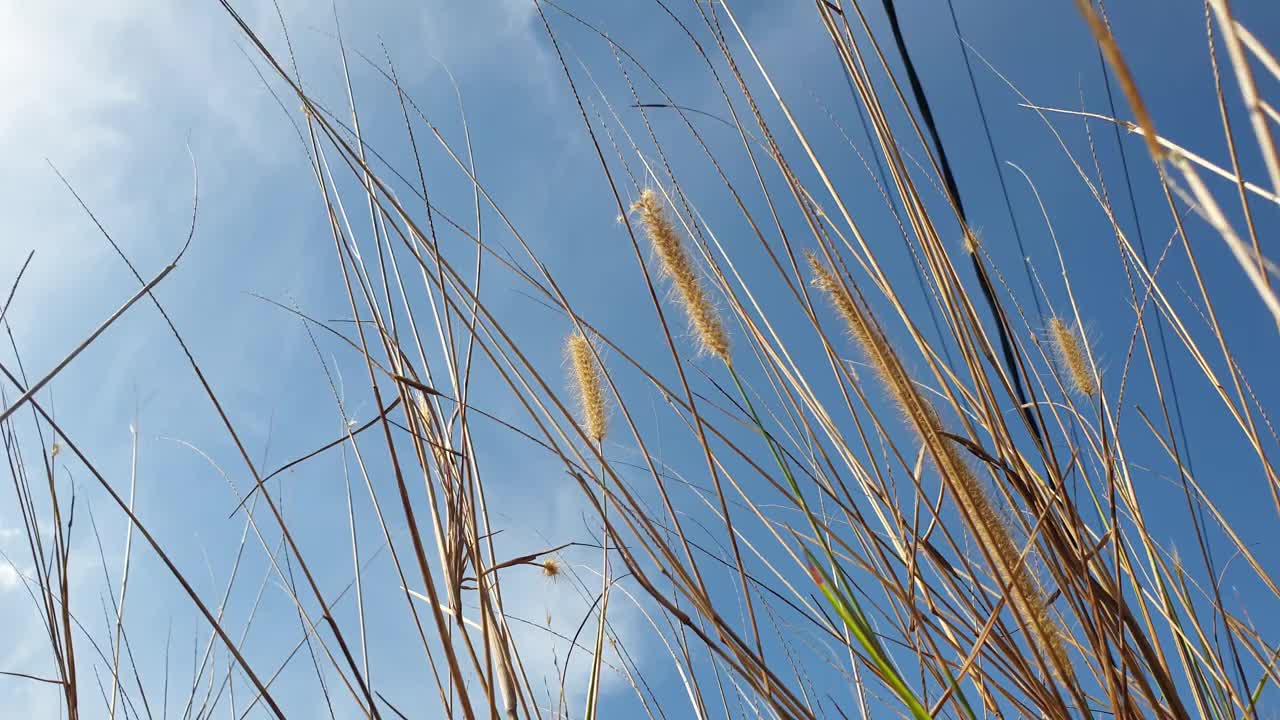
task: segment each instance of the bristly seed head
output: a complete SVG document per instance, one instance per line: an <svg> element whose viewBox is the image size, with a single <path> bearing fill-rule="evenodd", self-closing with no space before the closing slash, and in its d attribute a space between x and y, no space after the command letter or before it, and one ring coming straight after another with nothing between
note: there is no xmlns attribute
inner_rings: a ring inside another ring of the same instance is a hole
<svg viewBox="0 0 1280 720"><path fill-rule="evenodd" d="M646 189L632 206L632 210L639 214L651 243L661 262L663 271L671 280L679 296L680 302L703 349L726 363L730 363L730 342L720 317L702 285L692 261L671 221L667 216L661 200L652 189Z"/></svg>
<svg viewBox="0 0 1280 720"><path fill-rule="evenodd" d="M1086 356L1082 333L1059 317L1053 317L1049 322L1049 333L1054 350L1073 388L1082 395L1092 397L1098 392L1098 387Z"/></svg>
<svg viewBox="0 0 1280 720"><path fill-rule="evenodd" d="M880 330L866 308L857 301L828 265L810 251L808 258L816 286L826 295L848 327L851 334L925 446L987 556L997 578L1009 586L1011 605L1019 619L1050 658L1052 668L1060 675L1072 672L1059 627L1049 612L1043 593L1034 577L1020 560L1020 554L1008 528L977 476L947 438L942 421L931 403L919 392L894 349Z"/></svg>
<svg viewBox="0 0 1280 720"><path fill-rule="evenodd" d="M539 566L544 577L552 581L558 580L563 571L563 564L556 556L551 556L542 560L539 564Z"/></svg>
<svg viewBox="0 0 1280 720"><path fill-rule="evenodd" d="M607 418L600 369L595 360L590 342L583 334L575 332L566 339L566 353L572 365L574 380L580 406L582 423L589 437L598 443L603 440L607 430Z"/></svg>

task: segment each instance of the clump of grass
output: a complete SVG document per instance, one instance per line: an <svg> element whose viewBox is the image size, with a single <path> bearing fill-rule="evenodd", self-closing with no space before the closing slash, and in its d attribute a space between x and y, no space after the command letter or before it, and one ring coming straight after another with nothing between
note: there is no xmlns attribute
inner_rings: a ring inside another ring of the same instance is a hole
<svg viewBox="0 0 1280 720"><path fill-rule="evenodd" d="M582 422L588 436L597 443L602 442L607 430L607 416L599 368L594 358L590 342L583 334L576 332L568 337L565 344L566 352L572 366L574 382L579 401Z"/></svg>
<svg viewBox="0 0 1280 720"><path fill-rule="evenodd" d="M570 655L556 655L560 707L521 649L546 643L507 621L520 621L517 602L506 606L501 588L502 569L521 567L589 603L569 650L591 652L584 720L625 714L618 696L601 697L606 672L627 680L648 717L715 716L711 693L735 687L743 703L773 717L816 717L810 698L851 675L829 673L830 652L811 653L830 639L844 645L862 716L888 710L887 698L872 690L870 676L888 688L913 719L986 715L1067 718L1103 713L1114 717L1255 717L1260 697L1274 694L1276 660L1261 632L1234 618L1217 590L1227 567L1218 568L1207 550L1219 528L1259 579L1280 598L1280 590L1192 472L1182 446L1164 447L1179 470L1203 564L1203 580L1192 559L1156 543L1122 422L1133 403L1111 402L1095 369L1093 346L1077 320L1056 318L1035 327L965 218L959 188L949 187L953 206L939 216L904 160L914 143L890 123L865 57L881 57L872 31L865 52L835 3L819 3L817 9L877 136L893 187L880 187L921 271L921 292L946 314L937 340L911 327L920 356L927 358L943 401L918 384L846 268L863 267L884 297L904 316L899 279L885 273L876 246L866 242L824 169L821 147L811 147L770 80L768 84L838 213L828 216L801 178L753 98L730 44L723 41L719 17L739 27L724 3L703 16L758 128L739 125L744 142L767 139L769 155L809 225L792 229L785 196L761 184L787 261L801 255L803 246L827 248L832 255L808 256L814 283L830 301L907 423L889 430L891 412L868 403L855 411L850 392L866 403L858 378L837 362L815 367L799 333L775 332L775 326L800 312L832 347L803 294L756 293L762 283L791 288L802 271L791 262L751 263L740 245L702 256L661 191L643 190L629 171L631 186L619 188L603 152L599 154L616 199L627 195L695 338L706 354L723 361L738 398L708 373L703 374L719 395L690 384L677 357L681 388L631 353L623 339L580 329L564 340L576 405L563 403L481 292L483 198L525 249L539 274L509 266L538 298L585 322L491 194L480 186L471 160L456 153L426 116L417 116L470 179L477 208L474 230L457 227L476 243L475 274L467 278L440 249L429 202L425 226L391 189L382 164L369 163L350 92L352 127L309 98L246 25L241 26L277 72L299 94L313 161L350 303L351 333L325 328L359 353L377 406L385 409L365 425L355 426L331 377L343 436L262 477L189 352L187 358L256 482L252 499L263 499L281 536L282 571L257 525L251 504L244 515L272 565L263 586L274 577L289 590L320 690L330 705L328 676L354 715L405 718L370 676L370 653L386 651L366 643L361 548L370 532L389 550L409 612L406 639L419 640L440 697L437 715L474 719L567 716L566 679L580 674ZM197 668L186 706L203 717L234 696L220 690L199 704L200 689L244 675L259 694L241 714L263 701L274 718L286 717L226 630L221 604L215 617L134 512L43 409L42 389L71 359L29 389L0 362L16 400L4 400L0 431L33 559L36 610L49 637L55 678L0 671L5 678L39 680L59 688L69 719L79 715L77 656L87 643L72 643L69 563L75 487L54 482L64 462L82 464L151 546L215 631ZM490 432L476 432L475 420L494 421L561 462L599 514L600 542L566 544L498 562L491 519ZM348 452L368 488L376 522L357 522L348 482L346 521L350 530L356 624L341 623L343 594L322 597L283 513L281 484L266 482L332 447ZM1233 358L1212 301L1200 282L1200 305L1226 359L1225 378L1198 346L1143 251L1140 255L1116 226L1133 308L1138 310L1124 377L1140 334L1148 352L1151 388L1162 401L1167 387L1181 426L1171 368L1163 380L1142 314L1167 319L1257 456L1280 509L1280 479L1266 453L1265 407ZM1151 119L1137 106L1140 129L1167 154L1152 158L1182 171L1188 189L1159 174L1166 191L1190 197L1243 263L1269 308L1276 306L1252 220L1248 220L1252 252L1242 242L1187 163L1201 163L1155 134ZM709 484L680 474L682 453L649 439L628 386L614 387L636 370L656 397L666 401L704 453ZM111 670L109 716L151 714L124 630L124 582L104 653L88 643ZM624 613L632 603L667 649L682 683L650 683L611 625L611 594ZM1041 328L1067 387L1054 392L1021 342L1006 346L1003 369L975 309L976 300L988 303L1004 337L1032 337ZM1211 0L1236 66L1248 73L1244 49L1273 69L1271 54L1234 20L1223 0ZM420 275L440 346L424 348L402 264L411 255L425 271ZM393 471L400 501L386 504L364 467L376 441L355 441L367 428L381 431L384 458ZM23 460L15 427L29 403L41 448L49 448L42 479ZM353 185L330 174L331 167L350 167L370 213L367 233L350 223L339 196ZM559 551L571 544L600 549L600 586L589 588ZM493 381L518 418L488 411L467 389ZM408 107L389 59L388 80L396 88L426 201L426 179ZM1092 397L1101 422L1090 425L1078 413L1060 413L1062 394ZM620 462L602 452L611 412L624 421L629 437L613 438L618 457L642 458L645 464ZM749 226L773 254L728 166L720 174ZM1110 62L1121 64L1100 11L1081 1ZM622 475L649 472L662 501L662 515ZM956 275L951 256L972 259L984 296L975 295ZM711 545L688 541L681 518L688 518L733 558L717 558ZM796 583L773 558L781 549L809 574L814 586ZM899 434L922 447L914 465L893 448ZM320 602L319 616L300 598L292 567ZM669 166L663 181L651 167L651 181L690 195ZM683 505L667 485L680 481L703 505ZM1025 640L992 630L1009 613ZM965 231L961 243L943 243L957 214ZM724 318L740 322L745 331L731 349ZM607 372L594 345L608 348L621 373ZM215 636L230 659L222 671L212 659ZM372 274L360 248L391 263ZM631 108L647 115L650 108L685 113L665 96L666 103ZM782 493L787 505L769 503L760 480ZM918 476L928 458L938 499ZM944 161L928 178L954 185ZM586 133L610 131L605 117L595 126L584 111ZM1139 103L1128 71L1119 73L1122 89ZM1050 604L1037 577L1052 579L1056 598ZM831 410L845 404L857 435ZM386 398L382 375L395 379L396 399ZM1269 134L1258 141L1265 156L1275 156ZM713 244L715 217L699 221ZM1095 192L1101 210L1114 222L1107 198ZM580 638L595 617L595 643ZM944 160L943 144L930 126L938 159ZM1242 204L1244 192L1261 193L1238 176ZM669 706L687 694L692 711ZM663 142L652 134L653 149L667 160ZM731 300L719 307L711 300L722 289ZM1175 426L1147 429L1173 439ZM1028 402L1021 385L1044 391ZM900 464L916 483L898 483ZM1061 265L1068 292L1075 271ZM1076 505L1086 491L1097 509ZM828 369L841 387L829 396ZM38 506L52 513L49 523L35 517ZM1231 316L1247 315L1248 307L1230 305ZM740 589L722 580L736 570ZM971 561L969 547L977 544L983 557ZM557 51L555 24L544 24ZM1229 147L1236 148L1222 104ZM309 707L315 699L306 692L297 700ZM128 578L129 541L126 538L124 576ZM755 458L768 453L776 470ZM967 437L947 431L962 423ZM1198 249L1185 242L1191 264ZM704 582L703 574L717 573L718 582Z"/></svg>
<svg viewBox="0 0 1280 720"><path fill-rule="evenodd" d="M1091 397L1097 395L1098 387L1085 354L1083 333L1059 317L1054 316L1049 322L1049 334L1054 352L1066 374L1072 388L1081 395Z"/></svg>
<svg viewBox="0 0 1280 720"><path fill-rule="evenodd" d="M667 215L661 199L652 189L645 189L632 208L640 217L652 245L659 258L663 272L671 279L687 317L702 348L727 364L730 363L730 342L722 321L699 278L692 260L684 246L679 234Z"/></svg>
<svg viewBox="0 0 1280 720"><path fill-rule="evenodd" d="M1021 621L1047 656L1056 672L1064 676L1070 673L1069 659L1057 625L1050 616L1043 594L1033 576L1026 570L1008 527L992 502L979 479L946 438L944 425L930 402L921 395L893 348L869 314L839 280L831 269L810 252L807 257L817 287L827 296L891 396L927 449L941 475L954 496L1001 583L1007 586L1011 603Z"/></svg>

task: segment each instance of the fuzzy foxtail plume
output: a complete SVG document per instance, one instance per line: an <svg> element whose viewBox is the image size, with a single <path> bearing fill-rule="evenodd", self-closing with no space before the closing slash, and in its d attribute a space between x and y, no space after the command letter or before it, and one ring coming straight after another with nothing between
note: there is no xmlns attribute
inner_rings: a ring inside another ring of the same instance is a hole
<svg viewBox="0 0 1280 720"><path fill-rule="evenodd" d="M672 222L667 216L662 201L652 189L645 189L631 209L639 215L652 245L660 260L663 271L671 280L679 296L680 302L703 349L726 363L730 363L730 343L720 316L701 283L693 262Z"/></svg>

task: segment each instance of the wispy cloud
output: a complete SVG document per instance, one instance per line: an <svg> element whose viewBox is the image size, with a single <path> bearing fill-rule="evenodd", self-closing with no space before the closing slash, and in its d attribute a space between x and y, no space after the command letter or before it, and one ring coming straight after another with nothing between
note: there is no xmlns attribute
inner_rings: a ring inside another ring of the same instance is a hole
<svg viewBox="0 0 1280 720"><path fill-rule="evenodd" d="M37 251L9 318L31 372L43 373L137 285L45 162L54 161L144 273L157 269L182 242L191 209L192 170L184 147L189 143L198 165L201 194L196 240L182 266L159 290L240 428L261 445L274 407L295 423L272 440L284 447L302 446L318 428L298 424L312 398L281 388L297 388L296 366L315 367L297 325L241 295L249 289L341 316L341 295L331 285L331 253L303 157L289 124L240 49L244 42L213 2L179 10L137 0L99 5L52 1L0 6L0 77L12 101L0 110L0 145L11 170L0 179L0 208L9 222L0 259L0 282L9 283L29 248ZM206 497L191 464L144 440L162 432L209 442L209 452L229 451L209 407L152 309L141 303L50 387L59 417L117 487L128 478L128 424L136 400L144 404L141 514L162 537L207 538L211 548L239 528L202 504L177 507L175 498ZM555 101L545 91L560 79L544 52L531 4L518 0L471 4L391 2L368 11L363 4L338 4L348 48L379 58L385 41L403 81L426 94L426 107L438 95L447 132L456 127L455 97L436 59L453 71L468 97L483 96L488 82L520 90L530 108ZM342 97L330 2L297 0L280 3L310 87L340 108ZM529 572L510 599L509 612L539 622L550 612L556 631L563 633L586 612L590 602ZM72 550L76 603L83 602L86 623L98 622L102 572L80 524ZM122 518L75 467L78 496L98 507L108 567L115 579L123 534ZM529 673L553 682L564 651L551 651L546 631L525 626L512 631L534 649L526 660ZM166 575L139 570L132 590L160 609L189 610ZM253 3L247 14L273 50L285 51L273 4ZM9 598L4 613L29 613L17 569L0 565L0 589ZM19 665L47 653L34 623L23 623L22 654ZM13 710L38 717L50 694L25 688ZM176 547L192 579L205 579L204 561L192 547ZM156 644L159 628L146 626L130 636L138 649ZM537 544L535 522L517 517L511 529ZM571 524L581 511L563 507L546 518ZM522 75L507 76L512 56L521 58ZM5 528L0 541L21 541L17 529ZM224 558L211 549L210 565L222 570ZM582 684L570 678L571 697L577 702ZM627 629L626 610L617 610L616 625ZM513 174L507 181L534 184Z"/></svg>
<svg viewBox="0 0 1280 720"><path fill-rule="evenodd" d="M0 592L7 591L16 588L20 580L18 572L9 562L0 562Z"/></svg>

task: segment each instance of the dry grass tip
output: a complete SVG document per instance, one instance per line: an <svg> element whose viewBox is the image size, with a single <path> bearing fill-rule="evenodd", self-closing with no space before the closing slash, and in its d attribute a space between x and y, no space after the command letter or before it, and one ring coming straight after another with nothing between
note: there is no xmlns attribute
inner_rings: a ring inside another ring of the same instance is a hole
<svg viewBox="0 0 1280 720"><path fill-rule="evenodd" d="M1092 397L1098 392L1098 387L1085 354L1083 334L1059 317L1053 317L1049 322L1049 334L1054 351L1073 388L1082 395Z"/></svg>
<svg viewBox="0 0 1280 720"><path fill-rule="evenodd" d="M720 317L702 285L691 258L686 250L659 197L652 189L646 189L632 206L634 212L638 213L653 247L660 260L663 271L671 280L679 296L679 300L703 349L728 364L730 360L728 336Z"/></svg>
<svg viewBox="0 0 1280 720"><path fill-rule="evenodd" d="M588 436L598 443L603 440L607 430L605 403L600 369L595 360L590 342L582 333L575 332L566 339L566 353L572 366L573 379L579 402L582 422Z"/></svg>

